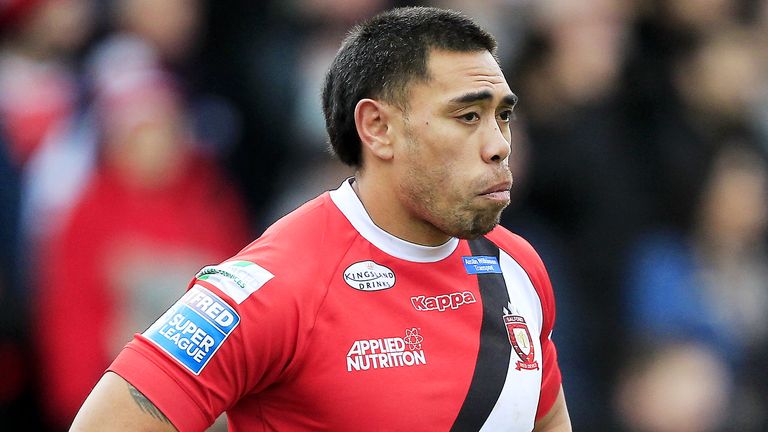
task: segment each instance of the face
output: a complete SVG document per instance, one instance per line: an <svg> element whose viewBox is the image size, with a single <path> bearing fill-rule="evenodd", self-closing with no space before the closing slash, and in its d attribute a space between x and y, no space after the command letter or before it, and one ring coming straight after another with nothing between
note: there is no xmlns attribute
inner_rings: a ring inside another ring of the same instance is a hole
<svg viewBox="0 0 768 432"><path fill-rule="evenodd" d="M431 51L428 65L431 79L426 82L410 84L408 106L402 117L402 131L395 157L400 198L408 212L428 230L461 238L474 238L488 232L498 224L501 212L509 203L512 178L508 165L511 138L510 127L513 106L516 100L493 56L486 51L467 53Z"/></svg>

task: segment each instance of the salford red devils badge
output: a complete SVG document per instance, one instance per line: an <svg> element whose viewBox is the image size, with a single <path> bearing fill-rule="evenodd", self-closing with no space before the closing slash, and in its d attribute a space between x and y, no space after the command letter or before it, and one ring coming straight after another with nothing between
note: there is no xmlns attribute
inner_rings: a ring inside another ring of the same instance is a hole
<svg viewBox="0 0 768 432"><path fill-rule="evenodd" d="M521 361L516 362L516 370L539 370L539 365L535 358L535 349L527 324L522 316L508 314L503 316L504 321L508 334L511 345Z"/></svg>

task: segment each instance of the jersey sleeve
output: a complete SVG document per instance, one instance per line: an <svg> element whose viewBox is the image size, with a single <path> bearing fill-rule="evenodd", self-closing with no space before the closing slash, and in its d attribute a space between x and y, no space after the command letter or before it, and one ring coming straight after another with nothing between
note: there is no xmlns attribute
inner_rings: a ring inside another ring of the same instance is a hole
<svg viewBox="0 0 768 432"><path fill-rule="evenodd" d="M562 377L557 360L557 352L552 337L556 314L554 293L551 282L543 262L532 246L525 240L501 227L497 227L491 234L492 240L496 242L512 255L524 268L531 280L540 300L542 309L542 330L540 336L540 341L542 349L542 378L540 395L536 415L536 421L546 415L554 404L562 383Z"/></svg>
<svg viewBox="0 0 768 432"><path fill-rule="evenodd" d="M555 345L551 338L552 325L550 325L548 331L546 324L544 328L546 331L542 331L541 343L543 355L542 377L542 381L540 397L536 415L536 420L545 416L549 411L553 405L559 392L562 381L561 372L557 360L557 354ZM551 323L554 324L554 309L551 314ZM547 313L545 310L545 324Z"/></svg>
<svg viewBox="0 0 768 432"><path fill-rule="evenodd" d="M536 415L536 421L547 414L555 402L561 386L562 378L557 359L557 352L552 337L556 315L554 294L550 279L545 267L538 254L534 253L533 259L536 265L530 273L542 304L543 323L540 338L543 362L542 369L542 380L540 397Z"/></svg>
<svg viewBox="0 0 768 432"><path fill-rule="evenodd" d="M179 430L204 430L223 412L248 393L260 391L279 379L290 366L304 330L301 325L303 315L300 302L270 272L256 264L246 261L232 261L203 269L190 284L187 293L142 334L137 334L118 356L109 368L133 385L164 413Z"/></svg>

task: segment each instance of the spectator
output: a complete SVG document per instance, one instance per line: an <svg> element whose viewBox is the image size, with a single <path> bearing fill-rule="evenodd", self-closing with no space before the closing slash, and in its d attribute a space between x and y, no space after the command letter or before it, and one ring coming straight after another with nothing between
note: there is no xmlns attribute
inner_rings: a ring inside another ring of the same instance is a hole
<svg viewBox="0 0 768 432"><path fill-rule="evenodd" d="M0 133L0 203L0 242L3 246L0 256L0 306L4 310L0 320L0 368L4 377L0 382L0 417L9 424L23 424L32 429L37 429L41 427L35 390L34 360L30 346L31 342L28 331L28 299L22 279L21 247L19 210L20 192L17 166L12 162L7 152L8 148L3 143L3 135Z"/></svg>
<svg viewBox="0 0 768 432"><path fill-rule="evenodd" d="M732 391L725 365L709 347L689 341L674 341L664 340L634 347L632 357L627 361L620 379L616 399L616 406L627 432L708 432L721 431L726 422L728 398Z"/></svg>
<svg viewBox="0 0 768 432"><path fill-rule="evenodd" d="M25 265L34 261L35 249L30 232L45 224L44 218L32 213L33 221L27 211L28 185L36 176L34 166L39 155L45 152L51 137L67 126L77 109L80 95L77 77L76 57L91 35L91 0L23 0L0 2L0 200L3 204L0 214L0 240L4 246L0 258L0 270L3 276L0 285L0 304L4 312L0 325L0 367L3 372L3 382L0 386L0 415L8 425L18 425L37 430L43 427L38 398L37 363L30 331L30 304L34 296L31 272ZM57 174L70 181L68 167L58 166Z"/></svg>
<svg viewBox="0 0 768 432"><path fill-rule="evenodd" d="M714 368L724 370L715 374L686 375L692 383L705 379L716 380L708 384L724 392L733 381L733 390L723 394L724 400L712 401L691 393L688 398L678 398L668 410L654 414L660 424L693 424L702 412L722 412L697 430L704 431L724 430L759 431L768 428L767 407L768 393L763 371L768 345L768 252L765 242L768 231L768 166L763 155L751 147L730 142L719 151L708 176L698 208L696 223L690 232L667 230L649 234L640 240L630 261L625 309L630 331L629 345L640 345L646 348L648 360L645 368L634 370L628 365L630 381L619 389L623 400L628 397L648 403L655 393L644 391L656 374L654 370L668 366L665 359L670 355L677 356L693 344ZM625 419L636 429L638 416L630 415ZM669 387L684 386L683 377L677 377ZM680 412L688 413L691 417L678 423ZM656 430L673 430L659 426ZM664 413L672 416L663 420Z"/></svg>
<svg viewBox="0 0 768 432"><path fill-rule="evenodd" d="M224 258L243 245L248 236L242 204L238 196L209 159L200 156L190 142L186 114L170 76L157 69L129 70L123 76L112 75L97 97L103 141L99 167L60 235L54 237L46 249L44 275L40 290L37 333L41 350L48 412L56 426L69 424L90 389L135 329L145 327L164 310L185 286L188 275L204 265Z"/></svg>

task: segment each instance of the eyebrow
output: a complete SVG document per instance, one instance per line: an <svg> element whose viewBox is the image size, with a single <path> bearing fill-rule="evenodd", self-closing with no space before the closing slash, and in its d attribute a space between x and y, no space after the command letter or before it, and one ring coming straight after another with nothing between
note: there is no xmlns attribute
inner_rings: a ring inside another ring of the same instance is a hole
<svg viewBox="0 0 768 432"><path fill-rule="evenodd" d="M469 104L480 101L491 100L493 97L492 93L488 90L484 90L476 92L468 93L457 97L450 100L450 102L457 104ZM514 107L519 99L515 94L511 93L502 98L501 103L503 105L508 105Z"/></svg>

